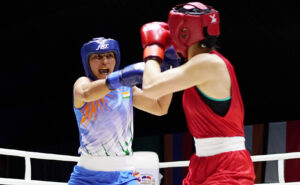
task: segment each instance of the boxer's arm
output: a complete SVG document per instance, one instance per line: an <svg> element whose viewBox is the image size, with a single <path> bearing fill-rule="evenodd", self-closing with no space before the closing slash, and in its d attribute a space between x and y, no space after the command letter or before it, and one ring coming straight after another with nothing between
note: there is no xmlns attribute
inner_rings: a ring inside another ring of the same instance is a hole
<svg viewBox="0 0 300 185"><path fill-rule="evenodd" d="M97 100L102 98L112 90L114 90L122 86L133 86L141 83L145 64L142 62L130 65L121 70L119 70L109 74L106 79L100 79L95 81L91 81L88 77L82 77L77 80L74 85L74 106L78 108L82 107L85 102L89 102Z"/></svg>
<svg viewBox="0 0 300 185"><path fill-rule="evenodd" d="M176 92L198 85L202 85L209 81L213 81L215 77L220 79L219 74L221 74L220 69L223 70L225 65L222 61L218 60L213 56L209 54L201 54L192 58L184 64L175 68L161 72L160 65L156 60L148 60L146 63L143 79L143 90L146 95L150 97L157 98L171 93Z"/></svg>
<svg viewBox="0 0 300 185"><path fill-rule="evenodd" d="M134 107L146 112L159 116L161 116L167 114L172 98L172 94L165 95L157 99L151 98L152 97L148 97L144 94L143 90L137 87L133 87L133 103Z"/></svg>
<svg viewBox="0 0 300 185"><path fill-rule="evenodd" d="M93 81L86 77L80 77L75 83L73 88L74 100L74 106L77 108L79 108L83 106L85 102L89 102L94 101L103 97L110 92L105 83L105 79L101 79Z"/></svg>

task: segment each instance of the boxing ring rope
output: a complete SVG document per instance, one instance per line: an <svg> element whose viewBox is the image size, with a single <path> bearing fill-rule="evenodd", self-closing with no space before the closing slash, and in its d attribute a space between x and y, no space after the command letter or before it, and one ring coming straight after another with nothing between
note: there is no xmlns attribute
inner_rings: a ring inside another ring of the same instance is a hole
<svg viewBox="0 0 300 185"><path fill-rule="evenodd" d="M25 157L25 171L24 180L19 179L1 178L0 179L0 184L9 185L67 185L67 183L40 181L35 180L31 180L31 158L35 159L52 160L60 161L73 162L78 162L79 157L64 155L50 154L34 152L30 152L17 150L9 149L1 149L0 147L0 154L5 155L21 157Z"/></svg>
<svg viewBox="0 0 300 185"><path fill-rule="evenodd" d="M0 184L7 185L67 185L67 183L60 182L40 181L31 179L31 159L36 159L51 160L71 162L78 162L79 157L66 155L51 154L34 152L30 152L11 149L0 149L0 155L4 155L21 157L25 157L25 172L24 179L0 178ZM269 183L255 184L258 185L263 185L268 184L277 185L281 185L285 184L290 185L300 185L300 182L293 182L285 183L284 174L284 161L290 159L295 159L300 158L300 152L294 152L292 153L271 154L265 155L261 155L251 156L253 162L270 161L278 161L278 171L279 183ZM159 168L165 168L186 167L189 165L189 161L177 161L173 162L160 162L158 165Z"/></svg>

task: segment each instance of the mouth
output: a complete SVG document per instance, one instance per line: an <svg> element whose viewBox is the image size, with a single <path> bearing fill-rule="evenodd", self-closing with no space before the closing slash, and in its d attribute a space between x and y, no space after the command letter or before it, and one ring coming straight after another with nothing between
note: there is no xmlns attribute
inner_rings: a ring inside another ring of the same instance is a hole
<svg viewBox="0 0 300 185"><path fill-rule="evenodd" d="M105 68L106 69L100 69L97 71L101 74L108 74L109 73L109 69Z"/></svg>

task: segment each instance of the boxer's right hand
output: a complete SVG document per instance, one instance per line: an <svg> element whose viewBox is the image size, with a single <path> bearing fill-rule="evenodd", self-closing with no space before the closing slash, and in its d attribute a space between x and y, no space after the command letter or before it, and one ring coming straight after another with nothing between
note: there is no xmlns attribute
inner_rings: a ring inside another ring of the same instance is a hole
<svg viewBox="0 0 300 185"><path fill-rule="evenodd" d="M171 45L171 41L170 32L168 28L168 24L164 22L153 22L143 25L140 31L142 41L142 45L144 49L143 59L146 61L149 59L154 59L161 63L164 58L164 51L170 47Z"/></svg>

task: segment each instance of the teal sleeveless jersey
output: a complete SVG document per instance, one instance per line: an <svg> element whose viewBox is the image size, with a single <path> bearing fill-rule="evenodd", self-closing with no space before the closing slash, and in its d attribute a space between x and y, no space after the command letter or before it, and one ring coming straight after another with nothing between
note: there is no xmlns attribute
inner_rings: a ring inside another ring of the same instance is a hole
<svg viewBox="0 0 300 185"><path fill-rule="evenodd" d="M132 155L133 127L133 116L132 93L132 88L124 86L108 93L105 97L95 101L86 103L82 108L78 109L74 107L74 111L76 116L78 128L79 128L80 140L79 154L83 153L84 154L94 156L119 156Z"/></svg>

